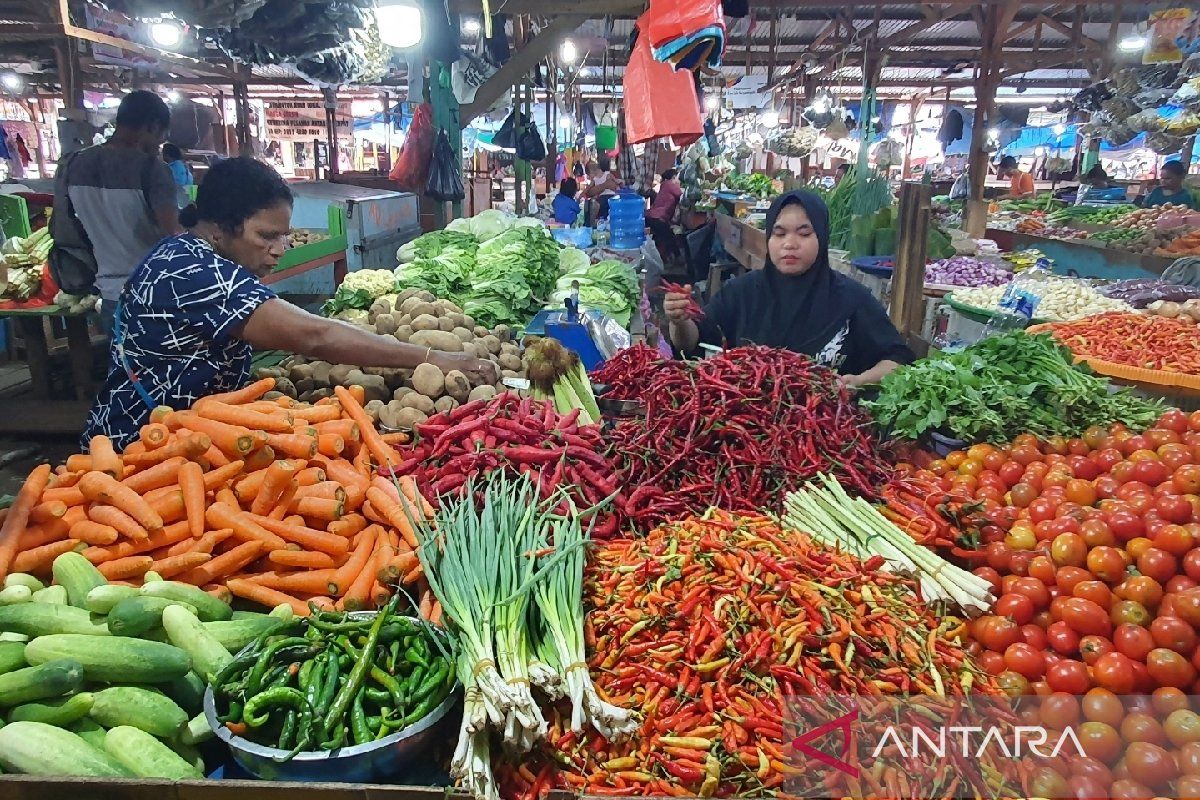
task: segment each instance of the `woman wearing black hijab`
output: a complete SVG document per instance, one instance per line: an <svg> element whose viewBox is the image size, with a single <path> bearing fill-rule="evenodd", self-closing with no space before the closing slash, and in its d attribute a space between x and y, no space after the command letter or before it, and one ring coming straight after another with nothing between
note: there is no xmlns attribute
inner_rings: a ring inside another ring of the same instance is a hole
<svg viewBox="0 0 1200 800"><path fill-rule="evenodd" d="M684 353L694 353L700 342L721 346L762 345L787 349L807 355L840 373L847 386L855 387L875 384L900 365L911 362L914 357L881 305L861 283L833 271L828 261L828 209L821 199L810 192L794 191L777 197L767 214L768 252L765 267L729 282L709 303L701 320L693 321L686 316L687 295L667 294L664 303L671 341Z"/></svg>

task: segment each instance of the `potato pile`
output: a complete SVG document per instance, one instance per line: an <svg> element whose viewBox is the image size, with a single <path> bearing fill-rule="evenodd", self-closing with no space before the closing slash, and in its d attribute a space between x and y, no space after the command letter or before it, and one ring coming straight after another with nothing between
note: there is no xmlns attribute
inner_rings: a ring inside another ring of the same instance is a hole
<svg viewBox="0 0 1200 800"><path fill-rule="evenodd" d="M329 238L328 233L321 231L298 229L293 229L289 232L287 246L289 249L322 241Z"/></svg>
<svg viewBox="0 0 1200 800"><path fill-rule="evenodd" d="M363 368L308 360L300 356L291 356L276 367L257 369L255 377L275 377L279 392L308 403L333 394L333 386L364 386L367 410L384 428L408 429L435 413L449 411L463 403L482 398L487 399L508 389L502 384L473 386L465 374L455 369L445 373L434 364L424 363L413 369ZM518 345L512 341L513 331L505 324L490 330L478 324L451 301L437 299L430 293L409 288L392 299L380 298L370 306L366 323L349 322L407 343L448 352L462 352L497 363L503 378L525 378L525 367Z"/></svg>

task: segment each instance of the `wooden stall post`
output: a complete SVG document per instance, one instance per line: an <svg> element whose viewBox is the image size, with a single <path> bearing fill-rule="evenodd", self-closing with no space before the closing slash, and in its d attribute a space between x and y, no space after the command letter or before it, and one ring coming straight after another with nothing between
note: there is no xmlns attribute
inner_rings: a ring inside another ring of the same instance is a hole
<svg viewBox="0 0 1200 800"><path fill-rule="evenodd" d="M921 339L924 311L924 298L923 293L927 252L927 233L930 224L931 206L931 186L923 182L904 181L900 191L897 251L892 279L890 318L919 357L928 353L929 343Z"/></svg>

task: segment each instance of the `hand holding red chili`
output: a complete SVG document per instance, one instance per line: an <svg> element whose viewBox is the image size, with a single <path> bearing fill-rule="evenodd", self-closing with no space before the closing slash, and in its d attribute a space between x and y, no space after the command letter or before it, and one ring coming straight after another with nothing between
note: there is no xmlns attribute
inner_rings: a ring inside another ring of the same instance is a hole
<svg viewBox="0 0 1200 800"><path fill-rule="evenodd" d="M685 319L698 319L704 316L703 310L693 297L691 285L682 286L668 281L660 283L659 291L665 292L664 305L664 311L667 317L675 322Z"/></svg>

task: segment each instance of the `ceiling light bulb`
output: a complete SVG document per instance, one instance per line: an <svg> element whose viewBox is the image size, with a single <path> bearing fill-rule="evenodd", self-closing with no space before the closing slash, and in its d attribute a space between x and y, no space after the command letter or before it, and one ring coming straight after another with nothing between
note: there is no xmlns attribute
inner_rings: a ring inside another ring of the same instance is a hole
<svg viewBox="0 0 1200 800"><path fill-rule="evenodd" d="M759 120L764 127L771 129L778 127L780 119L778 111L769 110L762 113Z"/></svg>
<svg viewBox="0 0 1200 800"><path fill-rule="evenodd" d="M994 139L998 139L1000 132L999 128L993 127L988 130L988 134L989 138Z"/></svg>
<svg viewBox="0 0 1200 800"><path fill-rule="evenodd" d="M16 91L20 89L23 83L20 76L13 72L8 72L0 76L0 85L11 91Z"/></svg>
<svg viewBox="0 0 1200 800"><path fill-rule="evenodd" d="M462 25L462 30L469 34L475 34L479 32L482 26L479 20L474 18L466 18Z"/></svg>
<svg viewBox="0 0 1200 800"><path fill-rule="evenodd" d="M179 45L183 39L183 29L181 25L168 19L150 24L149 33L151 41L156 45L165 49L171 49Z"/></svg>
<svg viewBox="0 0 1200 800"><path fill-rule="evenodd" d="M719 107L720 103L719 99L714 96L710 96L706 98L705 103L706 108L711 111L715 110Z"/></svg>
<svg viewBox="0 0 1200 800"><path fill-rule="evenodd" d="M1146 37L1137 35L1131 35L1120 40L1118 44L1118 49L1123 52L1134 52L1142 50L1146 44Z"/></svg>
<svg viewBox="0 0 1200 800"><path fill-rule="evenodd" d="M409 48L419 43L423 37L423 21L420 9L408 0L380 0L375 11L380 37L384 44L397 49Z"/></svg>
<svg viewBox="0 0 1200 800"><path fill-rule="evenodd" d="M572 63L576 60L578 55L576 46L572 40L568 39L561 44L560 54L563 61L568 63Z"/></svg>

